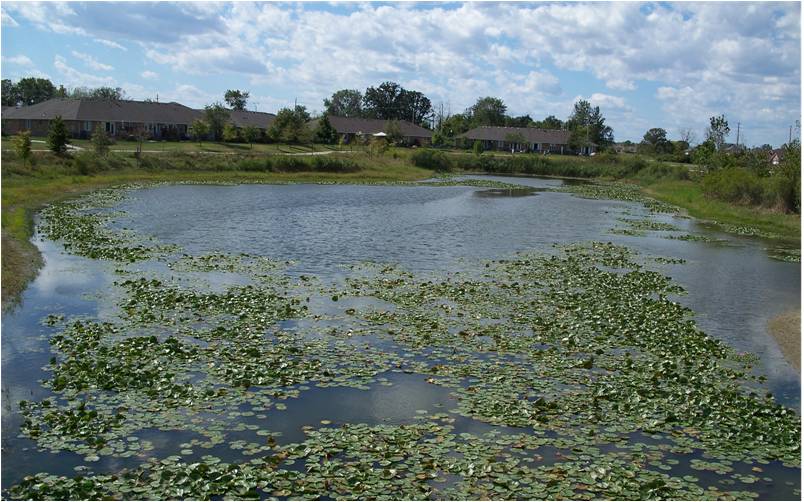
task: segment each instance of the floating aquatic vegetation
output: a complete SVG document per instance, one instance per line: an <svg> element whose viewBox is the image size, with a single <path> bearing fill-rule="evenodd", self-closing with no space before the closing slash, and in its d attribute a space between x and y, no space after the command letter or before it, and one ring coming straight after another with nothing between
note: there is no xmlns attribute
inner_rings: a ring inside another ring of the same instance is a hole
<svg viewBox="0 0 804 502"><path fill-rule="evenodd" d="M674 214L680 212L678 207L648 197L642 192L638 186L624 183L585 183L566 185L553 190L558 191L572 193L583 198L617 200L642 203L651 213L669 213Z"/></svg>
<svg viewBox="0 0 804 502"><path fill-rule="evenodd" d="M166 262L168 274L120 269L123 276L107 299L115 315L107 322L66 317L56 311L45 319L53 352L46 384L51 397L19 404L25 420L21 432L43 450L76 452L92 465L107 457L129 458L158 448L148 438L147 431L191 434L153 453L154 457L120 473L87 472L73 478L42 474L30 476L6 492L12 498L62 499L269 498L542 499L755 498L758 478L740 468L777 461L796 468L801 460L799 415L758 391L751 358L706 335L694 324L691 311L675 300L684 290L647 264L684 262L675 258L643 257L624 246L595 242L558 246L550 253L521 252L501 260L467 263L463 272L415 274L395 265L367 263L345 267L343 280L326 283L309 276L289 277L284 263L253 255L192 255L148 250L141 257ZM333 387L393 389L392 373L408 373L451 396L450 406L435 412L411 409L409 419L393 424L338 423L328 417L305 429L305 439L282 444L276 426L308 392L329 392ZM66 243L85 237L100 241L73 252L118 260L110 249L128 238L108 228L106 219L82 221L84 214L96 214L89 199L57 216L77 230L55 235ZM207 292L191 281L209 271L241 275L248 284ZM628 219L628 225L643 232L678 230L647 220ZM714 486L697 471L708 471L731 483ZM639 200L627 186L615 188L621 200ZM112 205L116 196L108 193L94 203ZM606 189L590 188L582 193L608 197ZM460 422L471 423L470 432L456 432ZM213 448L217 456L197 454Z"/></svg>

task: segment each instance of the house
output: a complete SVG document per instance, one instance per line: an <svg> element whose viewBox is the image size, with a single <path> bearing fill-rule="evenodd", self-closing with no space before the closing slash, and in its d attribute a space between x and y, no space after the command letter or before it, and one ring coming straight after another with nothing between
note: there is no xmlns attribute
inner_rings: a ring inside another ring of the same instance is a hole
<svg viewBox="0 0 804 502"><path fill-rule="evenodd" d="M331 125L343 139L345 143L351 142L356 136L365 137L371 136L380 133L386 133L391 122L398 124L404 143L411 146L415 145L420 146L425 146L430 144L432 138L433 132L410 122L403 120L393 121L381 119L376 119L349 117L343 117L329 116L328 119ZM310 123L312 128L316 128L319 120L315 120Z"/></svg>
<svg viewBox="0 0 804 502"><path fill-rule="evenodd" d="M622 142L618 143L613 143L612 148L617 154L636 154L638 150L638 144L633 143L629 142Z"/></svg>
<svg viewBox="0 0 804 502"><path fill-rule="evenodd" d="M770 163L774 166L779 165L784 158L784 149L773 149L768 152L768 159Z"/></svg>
<svg viewBox="0 0 804 502"><path fill-rule="evenodd" d="M570 153L569 142L571 132L563 130L544 129L525 127L506 127L482 126L470 130L458 136L469 144L480 141L485 150L525 151L559 153ZM594 145L588 147L590 154L594 149Z"/></svg>
<svg viewBox="0 0 804 502"><path fill-rule="evenodd" d="M1 113L3 134L14 134L22 130L30 130L33 136L44 136L48 133L51 121L57 116L61 116L71 136L77 138L88 138L97 127L101 127L111 136L119 138L127 138L143 130L147 137L155 139L187 139L188 130L193 121L204 118L204 110L194 109L175 102L165 103L146 101L55 98L35 105L3 108ZM276 116L269 113L231 110L229 119L237 127L254 126L266 130Z"/></svg>

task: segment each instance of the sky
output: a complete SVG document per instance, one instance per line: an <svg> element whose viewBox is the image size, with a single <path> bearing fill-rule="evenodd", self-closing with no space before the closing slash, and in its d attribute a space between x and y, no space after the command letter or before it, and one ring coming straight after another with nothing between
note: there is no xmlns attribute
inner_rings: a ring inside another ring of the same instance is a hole
<svg viewBox="0 0 804 502"><path fill-rule="evenodd" d="M87 2L2 2L1 78L44 77L67 87L121 86L130 99L156 98L198 107L222 100L227 88L250 91L249 109L272 112L297 102L314 112L323 110L323 99L342 88L362 90L389 80L428 96L436 109L459 114L482 96L502 97L512 115L528 114L536 120L552 115L566 120L576 100L587 99L600 108L617 141L639 141L647 129L661 126L673 140L690 128L701 142L710 116L726 114L734 142L739 121L742 144L776 146L787 141L790 125L801 119L801 51L800 6L798 2L612 3L485 2L481 3L405 3Z"/></svg>

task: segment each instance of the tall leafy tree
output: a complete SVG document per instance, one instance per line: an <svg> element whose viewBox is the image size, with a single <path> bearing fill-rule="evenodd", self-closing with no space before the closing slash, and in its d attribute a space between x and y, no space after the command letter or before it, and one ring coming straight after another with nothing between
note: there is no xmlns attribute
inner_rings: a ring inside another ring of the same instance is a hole
<svg viewBox="0 0 804 502"><path fill-rule="evenodd" d="M471 117L472 126L501 126L505 125L507 107L501 99L489 96L485 97L479 98L475 104L467 110L467 114Z"/></svg>
<svg viewBox="0 0 804 502"><path fill-rule="evenodd" d="M535 122L534 126L538 128L545 129L552 129L559 130L564 127L564 123L559 119L553 115L549 115L544 119L540 121Z"/></svg>
<svg viewBox="0 0 804 502"><path fill-rule="evenodd" d="M219 141L222 137L224 128L230 117L229 112L221 103L217 102L210 105L205 106L205 121L209 127L209 132L212 137L213 141Z"/></svg>
<svg viewBox="0 0 804 502"><path fill-rule="evenodd" d="M315 141L319 143L328 144L334 144L338 142L339 136L336 129L331 124L326 113L318 122L315 134Z"/></svg>
<svg viewBox="0 0 804 502"><path fill-rule="evenodd" d="M15 106L19 103L19 98L15 84L9 79L2 79L2 106Z"/></svg>
<svg viewBox="0 0 804 502"><path fill-rule="evenodd" d="M653 151L657 153L672 151L672 145L667 138L667 132L662 128L651 128L643 135L643 144L650 146Z"/></svg>
<svg viewBox="0 0 804 502"><path fill-rule="evenodd" d="M571 131L570 142L570 146L574 148L578 148L592 144L600 146L607 146L613 142L613 131L610 126L605 125L605 119L600 111L599 105L592 107L589 101L585 100L580 100L574 104L573 112L566 122L567 129Z"/></svg>
<svg viewBox="0 0 804 502"><path fill-rule="evenodd" d="M282 108L277 114L269 130L269 136L275 141L281 141L291 143L307 143L311 138L311 132L307 125L311 117L303 105L298 105L294 108Z"/></svg>
<svg viewBox="0 0 804 502"><path fill-rule="evenodd" d="M706 136L707 140L711 140L714 144L717 150L721 150L730 132L730 127L724 114L723 115L710 117L710 125L706 132Z"/></svg>
<svg viewBox="0 0 804 502"><path fill-rule="evenodd" d="M431 102L424 94L418 91L410 91L403 88L398 95L396 101L398 111L395 118L398 120L407 120L415 124L422 125L426 125L433 116L433 110Z"/></svg>
<svg viewBox="0 0 804 502"><path fill-rule="evenodd" d="M505 125L511 127L530 127L535 123L527 113L526 115L515 117L506 117Z"/></svg>
<svg viewBox="0 0 804 502"><path fill-rule="evenodd" d="M51 151L59 155L66 154L68 142L69 144L68 132L64 122L61 116L57 115L51 122L47 139L47 143Z"/></svg>
<svg viewBox="0 0 804 502"><path fill-rule="evenodd" d="M233 123L229 122L224 125L222 134L223 140L230 143L238 141L240 137L240 133Z"/></svg>
<svg viewBox="0 0 804 502"><path fill-rule="evenodd" d="M68 94L70 98L77 99L90 99L116 101L121 100L125 98L125 91L119 87L114 88L106 86L96 88L78 87L71 90ZM57 94L61 94L61 89L58 89Z"/></svg>
<svg viewBox="0 0 804 502"><path fill-rule="evenodd" d="M367 88L363 97L363 109L364 115L370 118L384 119L388 120L393 119L397 119L399 114L399 97L403 90L401 86L395 82L385 81L377 87L371 87Z"/></svg>
<svg viewBox="0 0 804 502"><path fill-rule="evenodd" d="M224 97L225 101L231 109L241 111L247 110L246 109L247 102L250 96L249 91L231 90L227 90Z"/></svg>
<svg viewBox="0 0 804 502"><path fill-rule="evenodd" d="M330 99L324 99L325 114L337 117L358 117L362 116L362 101L363 97L359 90L346 89L342 89L334 92Z"/></svg>
<svg viewBox="0 0 804 502"><path fill-rule="evenodd" d="M50 80L41 78L28 77L19 80L15 86L18 102L24 105L32 105L52 99L55 95L56 89Z"/></svg>

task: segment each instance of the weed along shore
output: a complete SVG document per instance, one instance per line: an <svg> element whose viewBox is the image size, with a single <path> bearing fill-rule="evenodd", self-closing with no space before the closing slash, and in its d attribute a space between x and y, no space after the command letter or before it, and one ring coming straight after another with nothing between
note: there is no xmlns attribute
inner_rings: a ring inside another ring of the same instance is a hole
<svg viewBox="0 0 804 502"><path fill-rule="evenodd" d="M115 157L110 168L77 175L67 160L40 161L33 170L4 163L3 231L44 255L41 271L3 320L4 379L13 391L3 439L5 452L19 460L3 469L4 497L12 499L341 498L379 499L789 499L800 495L800 424L797 370L771 372L759 336L742 328L780 293L793 298L798 290L798 263L773 257L762 237L731 234L704 225L630 182L569 183L557 178L447 175L412 164L405 153L379 158L358 155L329 164L307 159L289 164L255 157L198 164L181 154L159 167L137 167ZM724 278L715 295L707 273Z"/></svg>

